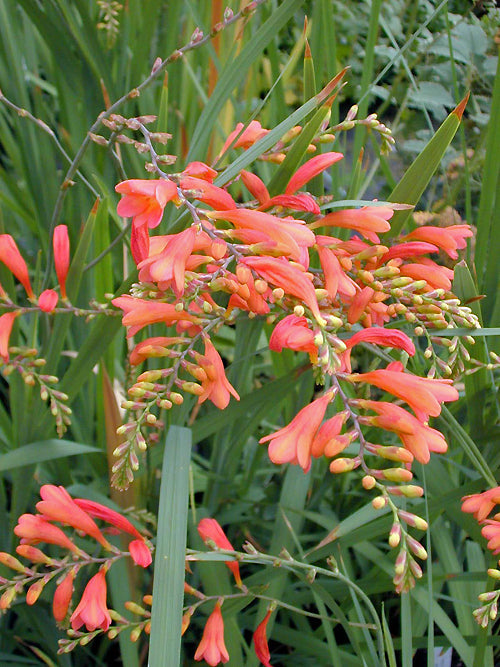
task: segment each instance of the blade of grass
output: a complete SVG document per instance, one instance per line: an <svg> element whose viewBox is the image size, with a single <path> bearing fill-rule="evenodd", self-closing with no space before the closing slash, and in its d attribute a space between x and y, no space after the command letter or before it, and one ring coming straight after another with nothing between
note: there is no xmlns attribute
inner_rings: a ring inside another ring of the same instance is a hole
<svg viewBox="0 0 500 667"><path fill-rule="evenodd" d="M184 579L189 487L188 475L191 449L191 433L189 429L175 426L170 426L165 445L159 503L158 528L155 559L153 591L152 622L149 655L149 666L154 667L180 664L181 628L184 593Z"/></svg>

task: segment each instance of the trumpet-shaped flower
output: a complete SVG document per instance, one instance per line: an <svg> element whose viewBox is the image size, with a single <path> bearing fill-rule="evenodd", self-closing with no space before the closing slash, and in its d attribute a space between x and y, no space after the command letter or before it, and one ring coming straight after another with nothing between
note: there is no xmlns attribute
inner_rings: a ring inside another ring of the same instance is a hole
<svg viewBox="0 0 500 667"><path fill-rule="evenodd" d="M97 525L87 512L80 508L70 495L62 486L45 485L40 488L40 493L42 500L37 503L36 508L44 518L51 521L57 521L81 531L92 537L107 549L111 549L111 545L104 537Z"/></svg>
<svg viewBox="0 0 500 667"><path fill-rule="evenodd" d="M496 555L500 553L500 520L493 519L491 520L487 520L483 523L487 524L480 530L482 534L488 541L487 547Z"/></svg>
<svg viewBox="0 0 500 667"><path fill-rule="evenodd" d="M200 161L194 161L190 162L182 172L182 176L189 176L201 179L211 183L213 182L217 175L217 171L211 168L211 167Z"/></svg>
<svg viewBox="0 0 500 667"><path fill-rule="evenodd" d="M6 364L9 360L9 343L14 321L19 314L18 312L7 312L0 316L0 356Z"/></svg>
<svg viewBox="0 0 500 667"><path fill-rule="evenodd" d="M160 224L166 204L170 201L178 199L177 185L172 181L163 179L155 180L132 179L119 183L115 188L116 192L124 195L117 207L117 214L123 217L132 217L134 226L145 225L150 228L155 228Z"/></svg>
<svg viewBox="0 0 500 667"><path fill-rule="evenodd" d="M232 395L236 400L240 400L239 395L229 382L226 377L222 360L218 352L211 342L206 336L204 356L196 352L195 358L200 367L205 371L206 377L201 383L203 391L199 397L198 402L202 403L209 398L220 410L226 408Z"/></svg>
<svg viewBox="0 0 500 667"><path fill-rule="evenodd" d="M59 225L54 228L53 239L54 264L60 288L61 297L65 299L67 298L66 291L66 280L70 263L70 246L67 225Z"/></svg>
<svg viewBox="0 0 500 667"><path fill-rule="evenodd" d="M462 498L462 512L472 513L478 522L483 522L495 507L496 505L500 505L500 486L494 488L478 494L473 494Z"/></svg>
<svg viewBox="0 0 500 667"><path fill-rule="evenodd" d="M268 453L272 462L276 464L290 463L300 465L306 473L310 467L314 440L317 434L327 408L333 396L332 392L328 392L302 409L298 413L288 425L274 433L260 439L260 443L270 442Z"/></svg>
<svg viewBox="0 0 500 667"><path fill-rule="evenodd" d="M34 295L29 278L27 265L20 253L16 243L11 235L7 234L0 234L0 261L4 263L11 272L21 283L24 287L30 299L34 299Z"/></svg>
<svg viewBox="0 0 500 667"><path fill-rule="evenodd" d="M458 255L457 250L466 248L466 238L472 237L473 233L471 227L466 224L461 225L452 225L447 227L425 226L418 227L403 238L406 240L410 240L427 242L439 247L443 250L453 259L457 259Z"/></svg>
<svg viewBox="0 0 500 667"><path fill-rule="evenodd" d="M136 345L130 354L129 360L132 366L138 365L148 358L164 357L169 355L169 346L181 343L185 343L187 339L180 337L152 337L142 341Z"/></svg>
<svg viewBox="0 0 500 667"><path fill-rule="evenodd" d="M223 189L201 178L189 176L181 179L180 186L183 191L193 191L195 199L207 204L213 208L223 210L236 208L236 204L230 194Z"/></svg>
<svg viewBox="0 0 500 667"><path fill-rule="evenodd" d="M220 663L225 663L229 661L229 656L224 641L224 624L219 602L217 602L213 611L209 617L205 626L202 639L193 658L197 661L205 660L211 667L214 667Z"/></svg>
<svg viewBox="0 0 500 667"><path fill-rule="evenodd" d="M161 290L165 290L171 283L175 294L179 297L183 294L186 264L193 250L196 236L196 230L193 226L177 234L167 236L164 248L157 254L153 254L139 263L139 279L143 282L154 282L159 284Z"/></svg>
<svg viewBox="0 0 500 667"><path fill-rule="evenodd" d="M181 321L186 321L195 324L199 324L201 319L187 312L177 310L174 304L147 300L133 297L128 295L125 295L112 300L112 304L123 310L124 314L122 320L122 324L129 327L127 338L134 335L145 326L159 322L163 322L169 325Z"/></svg>
<svg viewBox="0 0 500 667"><path fill-rule="evenodd" d="M378 414L376 417L361 418L364 422L378 426L383 429L397 433L405 448L421 463L427 464L430 459L430 452L445 453L448 447L444 436L438 431L424 424L404 409L392 403L366 400L360 400L357 404Z"/></svg>
<svg viewBox="0 0 500 667"><path fill-rule="evenodd" d="M358 209L347 209L332 212L310 225L311 229L327 226L346 228L354 230L358 232L363 236L374 243L379 243L380 240L377 234L389 231L391 225L387 222L393 215L393 209L388 207L376 206L368 206Z"/></svg>
<svg viewBox="0 0 500 667"><path fill-rule="evenodd" d="M234 129L228 136L221 150L216 159L218 161L230 146L235 149L241 147L246 149L253 145L257 141L268 133L270 131L261 127L260 121L252 120L245 129L243 122L239 122Z"/></svg>
<svg viewBox="0 0 500 667"><path fill-rule="evenodd" d="M25 544L34 545L42 542L57 545L76 553L81 553L80 549L72 542L60 528L54 525L40 515L24 514L19 517L18 522L14 529L14 533L21 538L21 544Z"/></svg>
<svg viewBox="0 0 500 667"><path fill-rule="evenodd" d="M351 351L354 346L363 342L371 343L385 347L390 347L404 350L409 356L414 356L416 350L412 341L404 332L394 329L388 329L381 327L370 327L357 332L350 338L344 341L347 349L342 355L342 369L351 372L351 366L350 359Z"/></svg>
<svg viewBox="0 0 500 667"><path fill-rule="evenodd" d="M266 636L267 624L270 618L272 611L268 610L264 618L257 627L253 635L253 640L255 652L257 657L264 666L265 667L272 667L270 660L270 653Z"/></svg>
<svg viewBox="0 0 500 667"><path fill-rule="evenodd" d="M219 523L214 518L204 518L199 523L197 529L201 538L205 543L210 540L214 542L217 547L221 549L234 551L234 548L228 539ZM239 565L237 561L225 561L225 563L232 573L238 586L241 587L242 583L239 569Z"/></svg>
<svg viewBox="0 0 500 667"><path fill-rule="evenodd" d="M314 333L308 326L307 320L304 316L298 317L292 314L287 316L276 325L269 340L269 348L274 351L281 352L283 348L287 348L297 351L304 351L309 353L313 361L317 360L317 347L314 342Z"/></svg>
<svg viewBox="0 0 500 667"><path fill-rule="evenodd" d="M265 280L281 288L287 293L292 295L302 300L309 308L318 322L321 324L325 322L320 313L315 291L314 286L310 278L301 270L284 259L265 257L245 257L240 263L254 270Z"/></svg>
<svg viewBox="0 0 500 667"><path fill-rule="evenodd" d="M375 386L405 401L413 410L420 421L426 422L430 416L438 416L441 411L441 403L458 400L459 395L457 390L452 385L452 380L423 378L404 372L402 365L396 362L383 369L379 369L366 373L349 376L352 382L364 382Z"/></svg>
<svg viewBox="0 0 500 667"><path fill-rule="evenodd" d="M334 152L327 152L319 155L315 156L299 167L289 181L285 189L285 194L289 195L294 193L313 178L335 163L344 158L343 154Z"/></svg>
<svg viewBox="0 0 500 667"><path fill-rule="evenodd" d="M93 632L98 628L107 631L111 622L111 617L106 605L107 589L104 569L100 571L90 579L86 586L79 604L71 616L70 620L72 629L77 630L84 624L89 632Z"/></svg>
<svg viewBox="0 0 500 667"><path fill-rule="evenodd" d="M53 614L56 621L60 623L65 619L71 601L74 588L73 584L75 576L74 570L69 570L69 572L65 575L63 579L57 586L54 594L52 606Z"/></svg>

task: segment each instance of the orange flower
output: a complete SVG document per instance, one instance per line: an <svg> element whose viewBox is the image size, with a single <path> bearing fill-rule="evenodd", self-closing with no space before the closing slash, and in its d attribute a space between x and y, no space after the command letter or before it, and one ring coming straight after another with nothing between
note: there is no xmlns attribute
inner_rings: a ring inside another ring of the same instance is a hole
<svg viewBox="0 0 500 667"><path fill-rule="evenodd" d="M226 378L222 358L207 336L205 339L205 351L204 355L195 352L195 358L197 362L206 373L206 377L201 383L203 391L198 400L200 404L209 399L220 409L226 408L230 399L230 394L234 396L236 400L240 400L239 395Z"/></svg>
<svg viewBox="0 0 500 667"><path fill-rule="evenodd" d="M68 230L66 225L59 225L54 228L53 239L54 264L60 288L61 296L63 299L67 299L66 290L66 280L70 263L70 246L68 234Z"/></svg>
<svg viewBox="0 0 500 667"><path fill-rule="evenodd" d="M0 356L6 364L9 360L9 341L15 318L19 315L19 312L8 312L0 316Z"/></svg>
<svg viewBox="0 0 500 667"><path fill-rule="evenodd" d="M422 258L420 263L407 263L400 266L400 275L410 277L416 280L425 280L431 289L443 289L447 291L451 290L451 281L453 277L453 271L447 267L441 266L429 260L430 263L424 263Z"/></svg>
<svg viewBox="0 0 500 667"><path fill-rule="evenodd" d="M240 175L241 179L248 190L257 200L261 205L264 205L270 201L270 195L263 181L256 175L251 172L245 170L241 170Z"/></svg>
<svg viewBox="0 0 500 667"><path fill-rule="evenodd" d="M58 584L54 594L52 607L55 620L60 623L65 619L71 601L74 588L73 583L75 575L74 571L70 570L65 576L59 584Z"/></svg>
<svg viewBox="0 0 500 667"><path fill-rule="evenodd" d="M302 300L309 308L318 322L323 325L324 321L320 312L313 283L310 278L301 270L284 259L264 257L245 257L240 263L254 270L265 280L281 288L287 293L292 295Z"/></svg>
<svg viewBox="0 0 500 667"><path fill-rule="evenodd" d="M21 538L21 544L35 545L41 542L57 545L79 554L83 552L73 543L59 527L55 526L39 515L25 514L19 517L18 522L14 529L14 533Z"/></svg>
<svg viewBox="0 0 500 667"><path fill-rule="evenodd" d="M233 131L229 135L216 159L217 163L230 146L235 149L240 147L247 148L251 146L257 141L267 134L270 131L261 127L260 121L252 120L244 130L244 123L238 123ZM237 136L238 138L233 145L232 145Z"/></svg>
<svg viewBox="0 0 500 667"><path fill-rule="evenodd" d="M159 322L163 322L169 325L179 321L185 321L198 324L202 321L199 318L184 311L177 311L174 304L147 300L133 297L128 295L125 295L112 300L112 304L124 311L124 315L122 319L122 325L130 327L127 336L130 337L134 335L145 326Z"/></svg>
<svg viewBox="0 0 500 667"><path fill-rule="evenodd" d="M225 663L229 661L229 656L224 641L224 625L219 602L217 602L213 611L209 617L205 626L202 639L193 658L197 661L205 660L211 667L216 667L220 662Z"/></svg>
<svg viewBox="0 0 500 667"><path fill-rule="evenodd" d="M223 210L236 208L236 204L230 194L223 189L203 179L189 176L181 179L180 186L183 191L193 191L197 194L193 196L198 200L207 204L213 208Z"/></svg>
<svg viewBox="0 0 500 667"><path fill-rule="evenodd" d="M466 224L461 225L452 225L444 228L433 226L423 226L417 228L405 236L404 239L428 242L437 246L443 250L453 259L457 259L458 255L457 250L466 248L466 243L465 239L474 236L471 227Z"/></svg>
<svg viewBox="0 0 500 667"><path fill-rule="evenodd" d="M83 625L87 627L87 631L92 632L99 628L106 632L111 622L111 618L108 610L106 604L107 589L105 577L105 571L101 569L98 573L91 578L87 584L79 604L71 616L70 620L72 629L77 630Z"/></svg>
<svg viewBox="0 0 500 667"><path fill-rule="evenodd" d="M190 176L202 179L211 183L213 182L217 175L217 171L211 168L211 167L200 161L194 161L190 162L182 172L182 176Z"/></svg>
<svg viewBox="0 0 500 667"><path fill-rule="evenodd" d="M392 246L380 257L379 264L386 263L395 258L401 259L412 258L422 255L425 255L438 252L438 246L424 242L416 242L409 242L397 244Z"/></svg>
<svg viewBox="0 0 500 667"><path fill-rule="evenodd" d="M49 313L53 312L57 304L58 300L58 293L51 289L47 289L42 292L38 300L38 305L40 309L44 312Z"/></svg>
<svg viewBox="0 0 500 667"><path fill-rule="evenodd" d="M305 473L309 470L311 463L311 455L314 441L327 408L333 397L332 392L328 392L302 409L298 413L288 425L274 433L260 439L260 444L270 442L268 453L272 462L276 464L290 463L300 465Z"/></svg>
<svg viewBox="0 0 500 667"><path fill-rule="evenodd" d="M152 337L142 341L136 345L130 354L129 360L132 366L138 365L148 358L161 357L168 356L169 353L168 346L178 344L190 342L188 339L180 337Z"/></svg>
<svg viewBox="0 0 500 667"><path fill-rule="evenodd" d="M402 331L380 327L369 327L356 333L350 338L344 341L347 349L342 355L343 368L351 372L351 366L350 361L351 349L356 345L362 342L366 342L386 347L402 349L411 356L414 356L416 350L412 340Z"/></svg>
<svg viewBox="0 0 500 667"><path fill-rule="evenodd" d="M270 661L270 653L267 640L266 633L267 624L270 618L272 611L268 610L264 618L258 626L253 635L253 640L255 652L260 662L266 667L272 667Z"/></svg>
<svg viewBox="0 0 500 667"><path fill-rule="evenodd" d="M402 364L395 362L384 369L380 369L361 374L351 375L349 379L353 382L364 382L376 386L408 403L420 421L426 422L430 416L438 416L441 411L440 403L458 400L459 395L457 390L452 385L452 380L423 378L403 372Z"/></svg>
<svg viewBox="0 0 500 667"><path fill-rule="evenodd" d="M500 504L500 486L489 490L482 493L469 495L462 498L462 512L472 513L478 522L483 522L491 512L497 504Z"/></svg>
<svg viewBox="0 0 500 667"><path fill-rule="evenodd" d="M129 548L130 554L135 563L145 568L151 564L152 560L151 552L144 539L141 534L126 517L106 506L96 502L85 499L75 498L74 503L81 509L91 516L102 520L114 526L120 530L130 534L136 538L129 543Z"/></svg>
<svg viewBox="0 0 500 667"><path fill-rule="evenodd" d="M269 209L274 206L297 211L303 211L312 213L319 215L321 211L315 199L309 195L304 193L300 193L296 195L278 195L272 198L268 201L260 206L259 210Z"/></svg>
<svg viewBox="0 0 500 667"><path fill-rule="evenodd" d="M220 525L214 518L204 518L199 523L197 529L202 540L206 543L210 540L214 542L217 547L221 549L235 551ZM242 587L242 582L239 569L239 565L237 561L224 561L233 574L238 587Z"/></svg>
<svg viewBox="0 0 500 667"><path fill-rule="evenodd" d="M117 214L123 217L132 217L134 226L146 225L150 228L156 228L161 221L166 204L170 201L178 199L177 187L175 183L166 179L154 180L132 179L119 183L115 188L116 192L124 195L117 207Z"/></svg>
<svg viewBox="0 0 500 667"><path fill-rule="evenodd" d="M301 255L300 248L311 247L315 241L314 234L305 225L302 221L291 219L281 219L264 212L244 209L208 212L208 217L215 219L221 219L231 222L237 229L250 230L258 233L254 238L253 242L266 241L269 237L285 250L282 254L286 254L297 261Z"/></svg>
<svg viewBox="0 0 500 667"><path fill-rule="evenodd" d="M45 485L40 488L40 495L42 500L38 502L36 506L43 518L52 521L57 521L81 531L92 537L102 545L106 549L111 550L112 548L108 541L106 540L96 524L86 511L80 508L63 486Z"/></svg>
<svg viewBox="0 0 500 667"><path fill-rule="evenodd" d="M487 547L496 555L500 553L500 520L487 520L483 523L487 524L480 530L482 534L488 541Z"/></svg>
<svg viewBox="0 0 500 667"><path fill-rule="evenodd" d="M313 157L300 167L291 178L286 187L285 194L289 195L294 193L313 178L336 162L343 158L343 154L334 152L327 152Z"/></svg>
<svg viewBox="0 0 500 667"><path fill-rule="evenodd" d="M143 282L157 282L162 292L172 284L175 293L179 298L184 292L184 284L186 264L193 250L196 236L196 230L193 226L179 233L165 237L165 247L157 254L151 254L138 264L139 272L139 280Z"/></svg>
<svg viewBox="0 0 500 667"><path fill-rule="evenodd" d="M345 297L354 297L359 290L357 285L345 272L341 266L338 258L333 250L318 245L317 249L325 281L325 288L328 292L330 299L334 300L338 292ZM317 242L321 243L326 237L316 237Z"/></svg>
<svg viewBox="0 0 500 667"><path fill-rule="evenodd" d="M377 412L379 416L375 417L360 417L361 422L378 426L383 429L397 433L405 448L421 463L427 464L430 459L430 452L445 453L448 447L444 437L440 432L424 424L404 409L392 403L366 400L362 400L355 403L364 408Z"/></svg>
<svg viewBox="0 0 500 667"><path fill-rule="evenodd" d="M287 316L276 325L269 340L269 348L274 351L281 352L283 347L297 351L304 351L309 353L313 362L317 360L317 347L314 342L314 333L309 329L306 317L298 317L292 314Z"/></svg>
<svg viewBox="0 0 500 667"><path fill-rule="evenodd" d="M393 215L393 209L388 207L376 206L368 206L358 209L348 209L332 212L308 226L312 229L327 226L338 227L352 229L359 232L363 236L374 243L379 243L380 240L377 234L389 231L391 225L387 222Z"/></svg>
<svg viewBox="0 0 500 667"><path fill-rule="evenodd" d="M34 299L34 295L29 278L27 265L26 264L20 253L16 243L10 234L0 234L0 261L4 263L11 272L23 285L30 299Z"/></svg>

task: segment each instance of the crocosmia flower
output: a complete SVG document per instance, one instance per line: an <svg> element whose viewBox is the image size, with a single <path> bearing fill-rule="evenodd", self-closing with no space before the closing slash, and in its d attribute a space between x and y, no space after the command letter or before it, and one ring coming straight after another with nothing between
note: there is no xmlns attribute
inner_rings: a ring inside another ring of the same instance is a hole
<svg viewBox="0 0 500 667"><path fill-rule="evenodd" d="M206 623L201 641L193 658L197 661L205 660L211 667L214 667L220 663L225 663L229 661L229 656L224 641L224 625L219 602L217 602L213 611Z"/></svg>
<svg viewBox="0 0 500 667"><path fill-rule="evenodd" d="M267 640L266 633L267 624L270 618L272 612L269 609L264 618L256 629L253 635L253 640L255 652L261 663L266 667L272 667L270 661L270 653Z"/></svg>
<svg viewBox="0 0 500 667"><path fill-rule="evenodd" d="M106 603L107 589L104 570L100 570L96 575L89 580L83 594L80 602L71 616L70 622L73 630L77 630L84 624L88 631L92 632L98 628L107 631L111 622L111 617L107 608Z"/></svg>
<svg viewBox="0 0 500 667"><path fill-rule="evenodd" d="M131 179L118 184L115 188L116 192L124 195L117 207L117 213L123 217L132 217L134 225L139 226L146 225L150 228L156 228L161 221L166 204L170 201L177 199L177 187L175 183L164 179L156 180Z"/></svg>
<svg viewBox="0 0 500 667"><path fill-rule="evenodd" d="M216 546L222 549L234 551L234 549L220 525L214 518L203 518L198 525L198 532L203 541L206 542L210 540L214 542ZM242 582L239 570L239 565L237 561L225 561L226 565L233 573L237 585L241 586Z"/></svg>

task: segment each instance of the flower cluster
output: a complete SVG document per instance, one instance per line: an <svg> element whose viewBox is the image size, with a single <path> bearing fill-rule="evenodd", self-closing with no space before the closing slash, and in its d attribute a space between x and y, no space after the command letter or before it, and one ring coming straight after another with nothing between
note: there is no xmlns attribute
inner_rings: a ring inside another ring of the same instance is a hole
<svg viewBox="0 0 500 667"><path fill-rule="evenodd" d="M487 547L496 557L500 552L500 511L489 518L491 514L500 503L500 485L481 493L462 497L462 511L472 513L474 517L482 527L480 532L488 540ZM479 625L486 628L490 620L495 622L498 612L498 604L500 597L500 589L479 594L479 599L482 605L474 611L474 615ZM498 560L498 569L492 568L488 569L488 575L496 581L500 580L500 560Z"/></svg>
<svg viewBox="0 0 500 667"><path fill-rule="evenodd" d="M303 130L298 127L260 157L280 165L267 186L255 172L242 170L229 189L218 184L218 172L204 162L191 162L180 172L164 173L153 146L154 134L134 118L125 127L141 132L151 157L150 168L159 179L123 181L115 188L122 196L117 213L132 218L132 251L139 277L129 294L115 298L112 303L122 310L129 337L134 337L146 326L162 323L166 334L139 340L129 356L132 366L154 359L154 369L140 373L123 405L129 412L128 422L118 429L127 438L115 451L114 484L122 488L130 483L149 439L146 427L161 425L157 412L183 402L188 393L223 410L238 391L227 380L215 337L222 326L231 326L239 313L265 317L274 326L268 347L276 352L286 349L307 353L322 392L287 425L261 438L274 464L292 463L308 471L314 458L327 457L332 474L361 469L364 489L375 489L374 507L389 507L395 520L388 544L401 547L396 562L396 590L406 591L422 573L414 557L426 558L425 549L407 531L406 526L425 530L425 520L397 507L397 496L420 497L423 490L412 483L412 462L428 463L431 453L447 451L445 436L429 425L429 419L440 415L442 403L458 399L452 377L463 370L469 354L460 340L440 335L439 329L479 326L476 316L451 293L453 270L430 258L441 250L454 260L472 233L468 225L418 228L399 238L392 238L390 220L400 205L375 202L361 208L337 208L334 202L321 200L304 190L310 181L344 157L336 151L313 155L285 179L281 175L287 162L288 146ZM369 345L403 352L401 361L382 354L390 363L368 372L356 372L353 350ZM248 148L270 132L255 120L246 127L239 124L227 139L218 158L219 164L229 149ZM183 209L191 220L181 232L150 236L150 230L158 228L168 205ZM433 361L427 378L414 375L402 363L417 352L410 334L426 339L425 357ZM314 153L319 140L331 140L326 124L308 149ZM391 323L406 323L408 333L391 327ZM386 444L392 433L401 443ZM352 397L358 387L362 388L363 398ZM391 400L379 400L381 391ZM370 397L370 386L378 399Z"/></svg>
<svg viewBox="0 0 500 667"><path fill-rule="evenodd" d="M30 566L25 565L12 555L1 552L0 562L18 573L12 580L0 579L0 608L5 611L26 588L26 602L30 605L34 604L50 582L55 582L52 607L55 620L59 623L64 623L69 615L69 623L74 636L83 625L89 632L106 631L110 625L113 612L107 608L106 599L107 595L106 574L109 569L119 558L130 557L135 564L146 569L152 562L151 547L144 537L126 517L102 504L82 498L72 498L64 488L46 484L40 488L41 501L37 503L37 514L22 514L13 532L21 539L16 551L18 555L30 561ZM91 566L99 566L98 572L87 581L80 600L74 610L70 613L75 583L80 572ZM110 543L105 534L105 530L98 527L96 519L108 525L107 531L129 537L128 551L122 551ZM94 540L104 551L106 555L89 554L81 545L81 535ZM37 547L41 543L57 546L65 551L66 555L57 558L42 551ZM72 529L73 535L67 533L64 528Z"/></svg>

